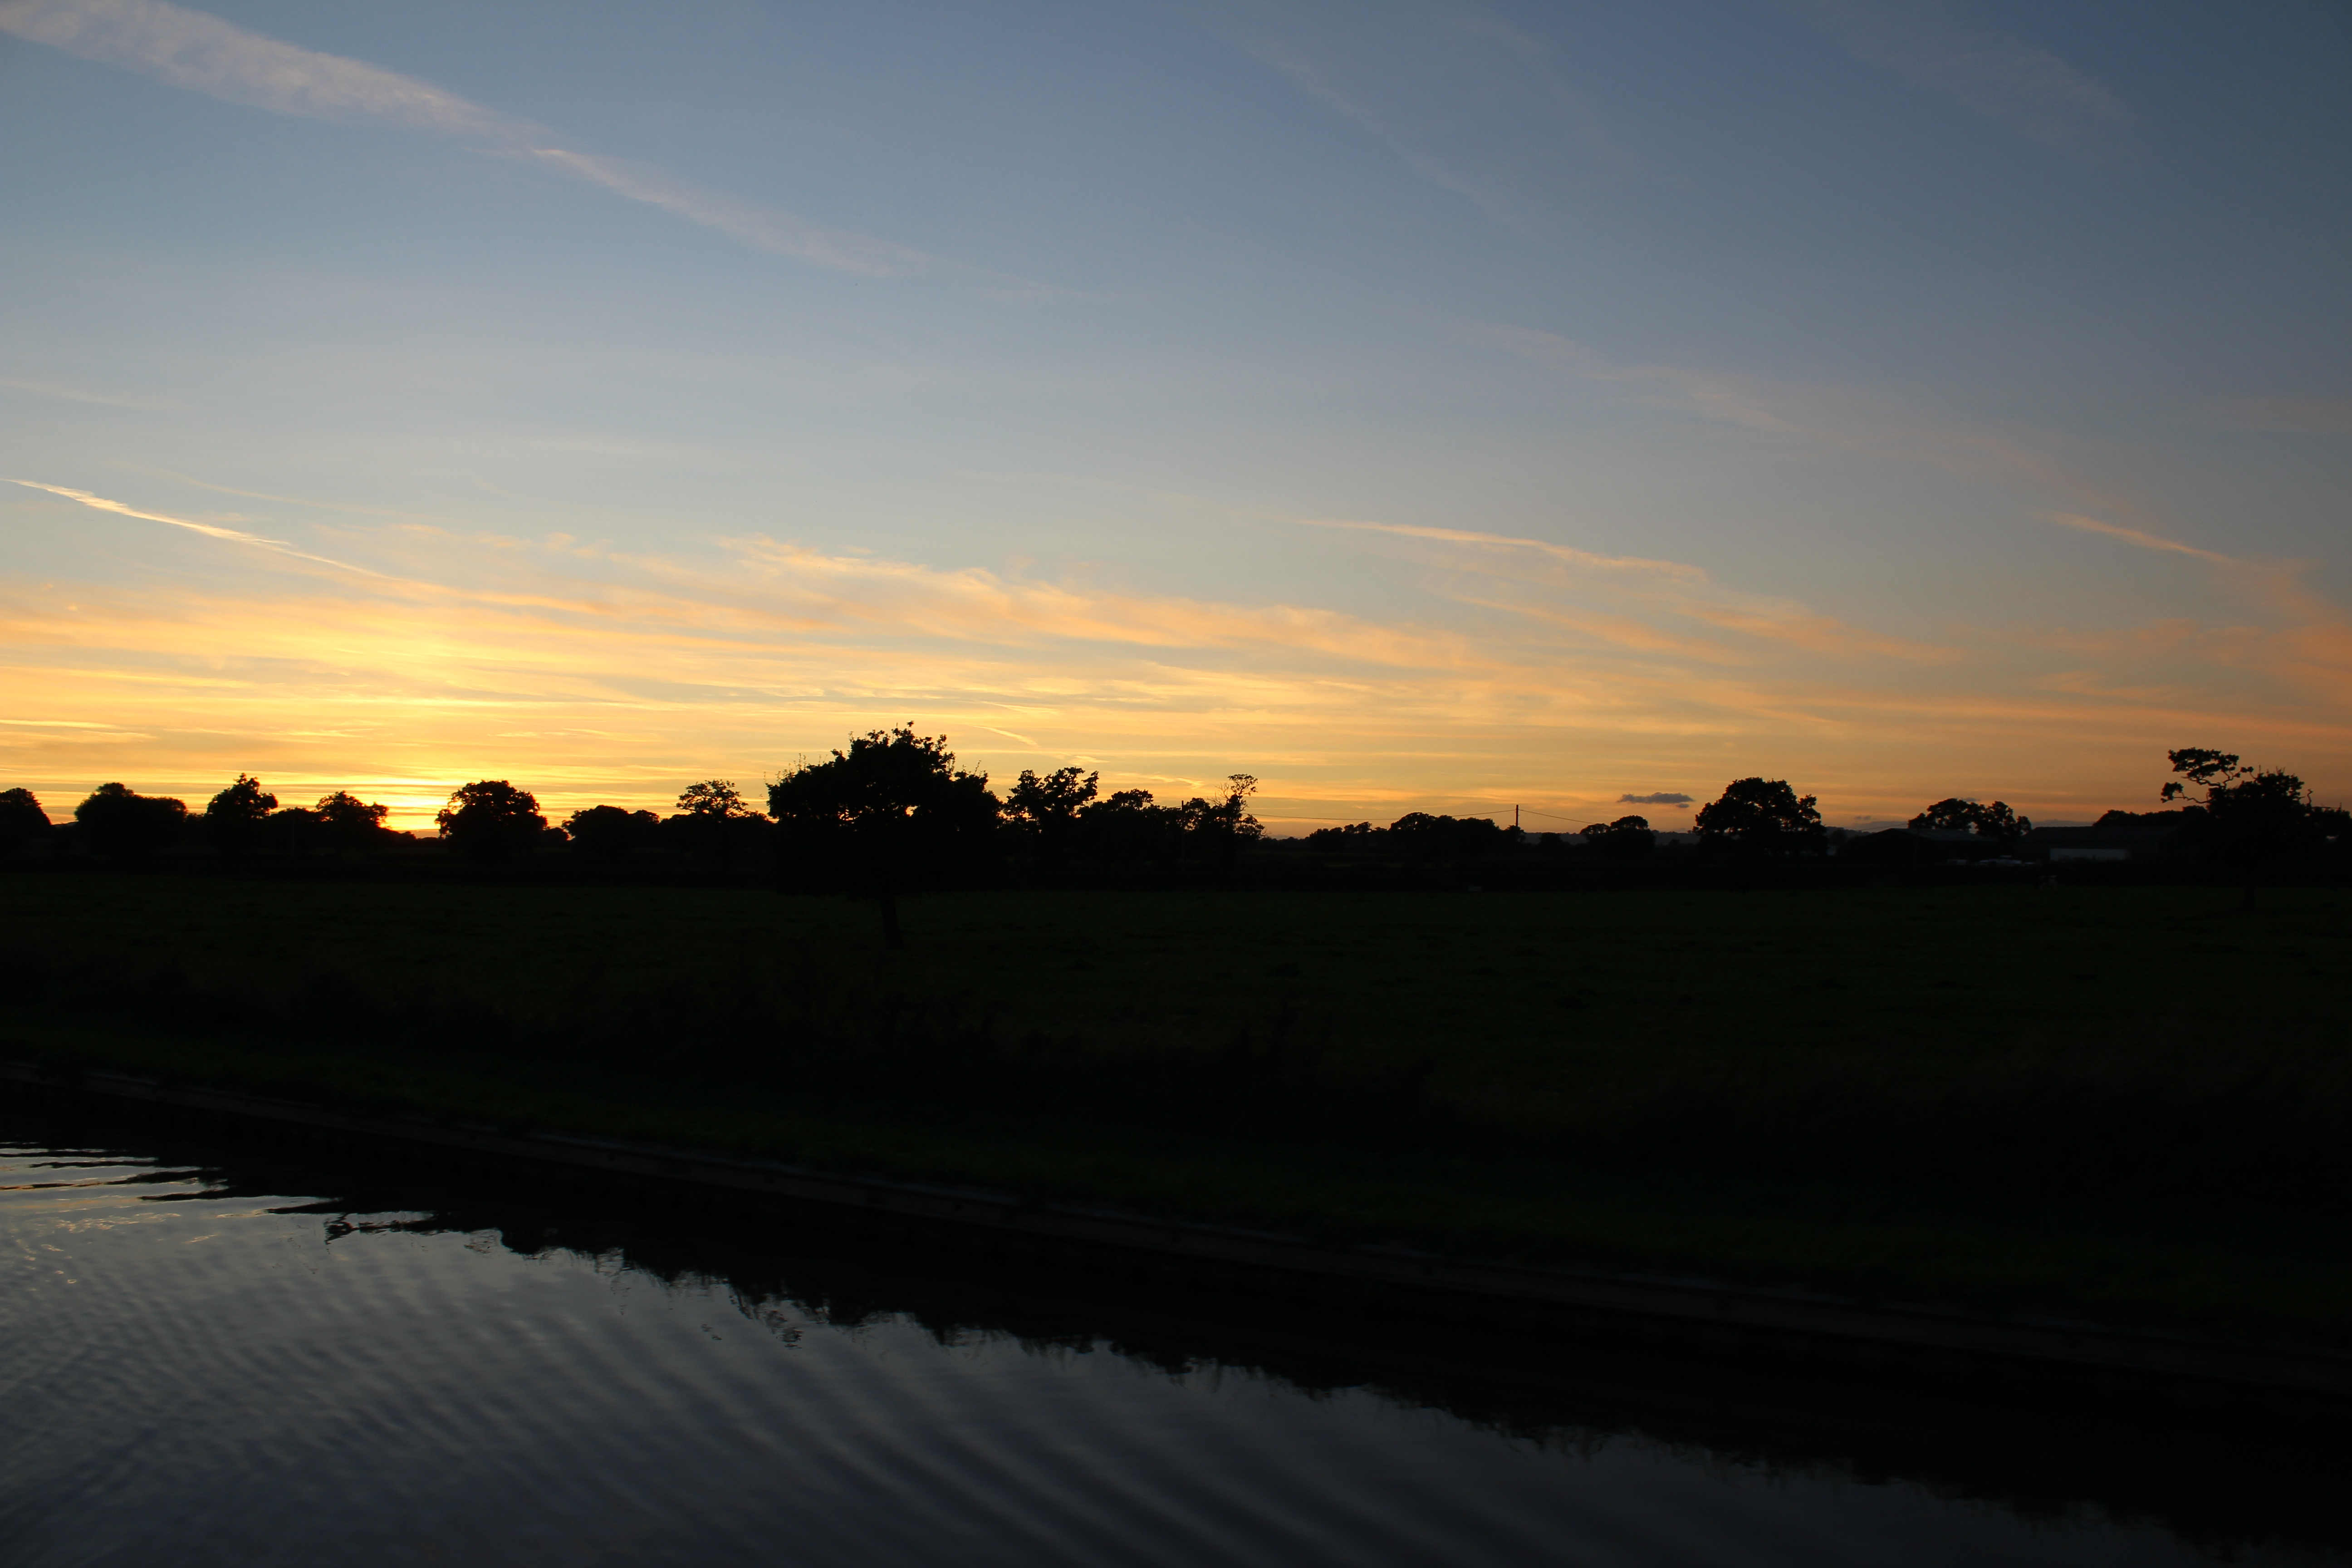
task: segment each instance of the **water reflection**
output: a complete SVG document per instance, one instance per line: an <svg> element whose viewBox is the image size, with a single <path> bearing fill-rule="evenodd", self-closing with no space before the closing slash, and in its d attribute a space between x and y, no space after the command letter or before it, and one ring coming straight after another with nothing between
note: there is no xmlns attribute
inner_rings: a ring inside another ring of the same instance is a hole
<svg viewBox="0 0 2352 1568"><path fill-rule="evenodd" d="M8 1420L0 1430L0 1555L12 1563L423 1562L1964 1563L2141 1563L2352 1559L2325 1447L2241 1416L2071 1415L1787 1369L1506 1333L1277 1294L1214 1297L1094 1266L939 1253L925 1241L843 1231L783 1214L533 1187L511 1174L457 1179L0 1110L0 1316Z"/></svg>

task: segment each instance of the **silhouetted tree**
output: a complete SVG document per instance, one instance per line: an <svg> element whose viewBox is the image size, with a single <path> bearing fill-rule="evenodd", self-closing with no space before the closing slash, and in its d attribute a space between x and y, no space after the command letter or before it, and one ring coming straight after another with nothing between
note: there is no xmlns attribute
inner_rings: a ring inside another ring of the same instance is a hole
<svg viewBox="0 0 2352 1568"><path fill-rule="evenodd" d="M280 808L271 813L267 825L268 839L275 852L294 858L305 858L320 845L320 815L313 808L296 805Z"/></svg>
<svg viewBox="0 0 2352 1568"><path fill-rule="evenodd" d="M591 859L613 863L629 858L636 849L652 846L660 826L660 818L649 810L632 811L613 805L600 805L572 812L564 824L574 849Z"/></svg>
<svg viewBox="0 0 2352 1568"><path fill-rule="evenodd" d="M1413 812L1400 816L1385 828L1365 822L1316 830L1307 835L1304 843L1319 849L1353 853L1386 852L1429 859L1471 858L1499 852L1521 839L1517 829L1501 826L1489 818Z"/></svg>
<svg viewBox="0 0 2352 1568"><path fill-rule="evenodd" d="M1498 826L1492 819L1411 812L1391 824L1384 835L1389 848L1419 858L1431 858L1475 857L1500 851L1513 841L1510 830Z"/></svg>
<svg viewBox="0 0 2352 1568"><path fill-rule="evenodd" d="M317 836L322 846L334 852L364 850L383 840L389 807L381 804L363 803L346 791L337 791L320 798L313 808L317 823Z"/></svg>
<svg viewBox="0 0 2352 1568"><path fill-rule="evenodd" d="M87 847L96 853L123 859L139 859L170 847L183 836L188 816L184 803L177 798L140 795L120 783L102 784L76 807L75 818Z"/></svg>
<svg viewBox="0 0 2352 1568"><path fill-rule="evenodd" d="M455 791L435 818L445 841L464 857L483 863L494 863L528 851L539 844L549 827L532 795L505 781L489 780L467 784Z"/></svg>
<svg viewBox="0 0 2352 1568"><path fill-rule="evenodd" d="M1135 789L1116 792L1086 805L1079 810L1076 837L1078 853L1089 859L1106 864L1130 865L1165 860L1173 853L1179 835L1177 809L1157 805L1150 790Z"/></svg>
<svg viewBox="0 0 2352 1568"><path fill-rule="evenodd" d="M1798 797L1787 781L1750 777L1731 782L1717 800L1699 809L1695 823L1704 848L1728 845L1748 854L1770 854L1794 851L1819 852L1827 842L1814 796Z"/></svg>
<svg viewBox="0 0 2352 1568"><path fill-rule="evenodd" d="M944 738L922 737L904 725L852 739L846 751L835 750L827 761L796 768L769 787L770 809L785 836L783 851L879 900L885 942L890 947L903 947L896 895L903 889L972 866L987 853L1002 809L983 773L961 770Z"/></svg>
<svg viewBox="0 0 2352 1568"><path fill-rule="evenodd" d="M692 784L677 797L676 806L680 813L699 817L732 818L756 815L731 781L713 779Z"/></svg>
<svg viewBox="0 0 2352 1568"><path fill-rule="evenodd" d="M1579 830L1589 849L1597 855L1610 858L1636 858L1654 852L1656 836L1644 816L1631 815L1605 824L1600 823L1590 824Z"/></svg>
<svg viewBox="0 0 2352 1568"><path fill-rule="evenodd" d="M2110 808L2095 820L2093 826L2102 828L2137 828L2165 830L2184 829L2192 821L2203 818L2202 806L2188 806L2158 811L2137 812Z"/></svg>
<svg viewBox="0 0 2352 1568"><path fill-rule="evenodd" d="M2184 829L2205 847L2242 865L2246 879L2242 908L2252 909L2260 869L2266 861L2285 858L2343 834L2346 812L2315 806L2302 778L2284 770L2258 768L2242 763L2239 755L2204 748L2183 748L2167 752L2176 778L2163 784L2158 798L2168 803L2201 789L2203 797L2184 821Z"/></svg>
<svg viewBox="0 0 2352 1568"><path fill-rule="evenodd" d="M1411 811L1392 822L1383 833L1391 846L1408 853L1432 855L1444 852L1457 821L1450 816Z"/></svg>
<svg viewBox="0 0 2352 1568"><path fill-rule="evenodd" d="M724 859L739 854L748 855L757 847L767 827L766 819L745 802L732 781L711 779L689 785L677 799L677 813L662 823L663 835L679 850L711 859Z"/></svg>
<svg viewBox="0 0 2352 1568"><path fill-rule="evenodd" d="M22 851L47 837L53 826L35 795L24 787L13 787L0 792L0 854L11 854Z"/></svg>
<svg viewBox="0 0 2352 1568"><path fill-rule="evenodd" d="M1172 809L1176 827L1188 858L1230 862L1243 844L1263 837L1263 827L1246 809L1246 800L1258 787L1255 776L1238 773L1229 776L1226 795L1216 802L1196 795Z"/></svg>
<svg viewBox="0 0 2352 1568"><path fill-rule="evenodd" d="M1954 797L1939 801L1908 821L1907 826L1913 829L1965 830L1976 836L2008 843L2017 840L2032 830L2031 820L2019 816L2003 802L1996 801L1988 805Z"/></svg>
<svg viewBox="0 0 2352 1568"><path fill-rule="evenodd" d="M205 836L219 852L240 858L259 848L270 813L278 806L278 798L264 788L258 780L241 773L234 783L211 797L204 815Z"/></svg>
<svg viewBox="0 0 2352 1568"><path fill-rule="evenodd" d="M1024 769L1005 800L1007 824L1033 846L1040 860L1048 868L1057 869L1065 863L1071 842L1078 829L1081 813L1097 799L1099 773L1084 773L1076 766L1066 766L1043 776Z"/></svg>

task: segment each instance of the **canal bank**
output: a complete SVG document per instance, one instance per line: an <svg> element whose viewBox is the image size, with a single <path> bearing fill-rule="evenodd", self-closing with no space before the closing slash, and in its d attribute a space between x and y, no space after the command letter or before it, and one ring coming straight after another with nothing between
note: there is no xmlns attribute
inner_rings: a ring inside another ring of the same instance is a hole
<svg viewBox="0 0 2352 1568"><path fill-rule="evenodd" d="M1280 1282L1295 1287L1378 1294L1449 1313L1554 1321L1567 1327L1941 1376L1996 1375L2190 1401L2284 1408L2339 1406L2352 1398L2352 1353L2315 1343L2250 1342L2034 1314L1988 1315L1927 1304L1866 1302L1822 1293L1685 1277L1476 1260L1396 1246L1330 1245L1275 1232L1175 1220L1084 1204L1031 1201L987 1189L867 1177L778 1162L557 1132L519 1131L459 1121L363 1112L95 1069L47 1069L27 1061L0 1061L0 1080L19 1095L83 1097L342 1142L357 1142L822 1211L837 1221L894 1228L951 1245L1114 1262L1194 1279Z"/></svg>

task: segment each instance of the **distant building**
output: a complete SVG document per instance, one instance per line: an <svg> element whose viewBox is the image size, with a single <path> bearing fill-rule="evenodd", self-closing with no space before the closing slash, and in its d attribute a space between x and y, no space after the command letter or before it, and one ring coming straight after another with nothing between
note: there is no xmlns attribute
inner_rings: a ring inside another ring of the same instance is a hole
<svg viewBox="0 0 2352 1568"><path fill-rule="evenodd" d="M2091 826L2036 828L2027 835L2021 848L2025 856L2055 863L2069 861L2142 861L2158 858L2179 849L2184 818L2180 812L2135 814L2112 811Z"/></svg>

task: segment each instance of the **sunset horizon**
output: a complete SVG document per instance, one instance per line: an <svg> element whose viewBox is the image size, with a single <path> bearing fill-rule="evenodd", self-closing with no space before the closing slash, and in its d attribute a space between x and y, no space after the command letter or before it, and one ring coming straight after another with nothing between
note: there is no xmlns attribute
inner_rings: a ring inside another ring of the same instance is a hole
<svg viewBox="0 0 2352 1568"><path fill-rule="evenodd" d="M2249 32L1843 0L1721 12L1703 30L1401 5L1369 14L1240 5L893 28L854 12L496 15L127 0L4 0L10 344L0 364L5 768L58 817L100 781L193 799L251 773L291 800L349 787L418 830L461 782L511 778L558 815L599 802L660 810L697 778L763 779L869 730L909 722L997 778L1077 764L1116 787L1187 795L1245 771L1276 834L1425 809L1566 830L1649 794L1709 799L1735 776L1788 778L1837 826L1887 826L1943 797L2000 799L2041 821L2154 807L2169 748L2217 746L2302 775L2326 804L2352 792L2352 390L2343 383L2351 253L2333 191L2352 136L2280 40L2341 26L2290 9Z"/></svg>
<svg viewBox="0 0 2352 1568"><path fill-rule="evenodd" d="M0 1539L21 1564L790 1563L1026 1568L2352 1564L2339 1446L2352 1402L2352 5L1990 0L0 0L0 1270L10 1359Z"/></svg>

